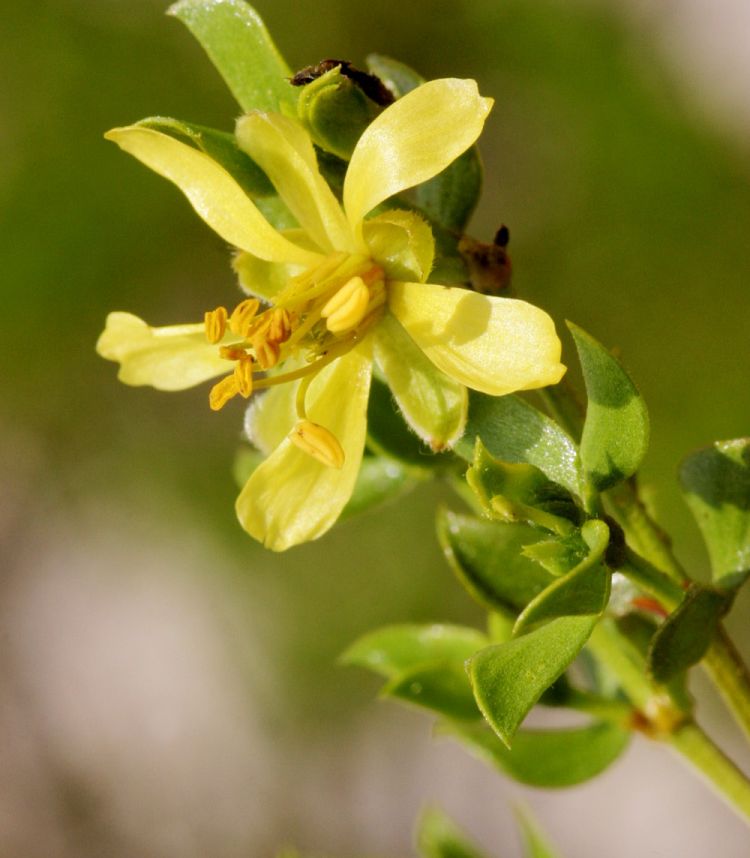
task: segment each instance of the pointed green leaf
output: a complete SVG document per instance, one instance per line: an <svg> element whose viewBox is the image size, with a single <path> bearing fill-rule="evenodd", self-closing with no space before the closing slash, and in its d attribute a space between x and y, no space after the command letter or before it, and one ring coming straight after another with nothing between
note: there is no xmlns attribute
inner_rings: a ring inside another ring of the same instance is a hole
<svg viewBox="0 0 750 858"><path fill-rule="evenodd" d="M276 48L261 19L252 7L241 0L181 0L169 8L168 13L180 19L190 30L200 43L224 79L237 101L245 112L253 110L280 111L283 105L296 112L297 91L289 84L290 70Z"/></svg>
<svg viewBox="0 0 750 858"><path fill-rule="evenodd" d="M579 653L596 625L597 617L584 616L580 617L561 617L521 637L482 650L470 658L468 668L475 696L480 709L491 726L508 747L518 727L541 695L564 671Z"/></svg>
<svg viewBox="0 0 750 858"><path fill-rule="evenodd" d="M455 736L479 757L521 783L545 789L569 787L587 781L601 773L618 758L628 744L630 733L611 723L599 722L582 727L550 730L520 730L515 734L512 749L508 749L498 737L485 724L455 723L440 722L436 732Z"/></svg>
<svg viewBox="0 0 750 858"><path fill-rule="evenodd" d="M461 664L479 649L487 644L487 637L477 630L461 626L441 624L421 625L404 624L385 627L363 636L348 648L340 659L342 663L367 668L390 679L418 666L439 662L452 662Z"/></svg>
<svg viewBox="0 0 750 858"><path fill-rule="evenodd" d="M577 451L574 443L556 423L520 398L514 395L495 397L471 391L469 397L469 415L464 436L456 447L456 452L468 461L473 461L475 441L478 436L490 454L503 461L511 463L528 463L537 467L553 482L563 486L574 494L580 494Z"/></svg>
<svg viewBox="0 0 750 858"><path fill-rule="evenodd" d="M520 553L524 547L539 540L539 531L525 524L506 524L484 520L443 510L438 514L438 536L447 559L461 583L479 603L490 609L514 616L553 580L553 576Z"/></svg>
<svg viewBox="0 0 750 858"><path fill-rule="evenodd" d="M164 117L150 117L139 121L136 125L153 129L187 143L204 152L226 169L247 193L252 197L273 195L275 191L267 176L253 160L237 146L234 135L180 120Z"/></svg>
<svg viewBox="0 0 750 858"><path fill-rule="evenodd" d="M705 654L714 636L720 620L730 607L731 599L727 594L699 585L693 585L677 608L658 628L651 641L647 656L647 667L655 682L665 683L700 660Z"/></svg>
<svg viewBox="0 0 750 858"><path fill-rule="evenodd" d="M589 549L588 556L569 572L552 583L530 603L518 617L514 630L514 635L522 634L536 624L567 615L601 615L606 607L610 595L611 574L602 561L609 542L609 527L602 521L594 519L583 524L581 534Z"/></svg>
<svg viewBox="0 0 750 858"><path fill-rule="evenodd" d="M471 686L462 660L447 660L418 665L397 675L385 685L381 692L382 697L394 697L406 702L426 708L452 719L465 720L474 720L482 718L472 694Z"/></svg>
<svg viewBox="0 0 750 858"><path fill-rule="evenodd" d="M483 854L471 843L463 832L440 810L435 807L424 812L418 824L417 833L417 849L421 858L486 858Z"/></svg>
<svg viewBox="0 0 750 858"><path fill-rule="evenodd" d="M710 556L713 580L717 585L728 588L739 586L750 573L750 437L719 442L698 451L687 458L680 467L680 479L686 500L700 528Z"/></svg>
<svg viewBox="0 0 750 858"><path fill-rule="evenodd" d="M589 553L589 548L581 535L580 529L575 531L563 537L542 540L538 542L524 546L523 551L524 556L540 565L554 576L565 575L585 559Z"/></svg>
<svg viewBox="0 0 750 858"><path fill-rule="evenodd" d="M535 466L523 463L507 463L494 458L487 451L480 438L477 438L473 462L466 475L466 480L490 515L502 521L511 522L526 521L561 535L571 533L580 518L580 512L569 492L559 485L552 482Z"/></svg>
<svg viewBox="0 0 750 858"><path fill-rule="evenodd" d="M588 400L586 417L580 447L581 466L590 485L598 491L606 490L635 473L642 461L648 445L649 421L645 404L634 384L614 356L592 337L580 328L569 322L568 326L573 336L583 371Z"/></svg>

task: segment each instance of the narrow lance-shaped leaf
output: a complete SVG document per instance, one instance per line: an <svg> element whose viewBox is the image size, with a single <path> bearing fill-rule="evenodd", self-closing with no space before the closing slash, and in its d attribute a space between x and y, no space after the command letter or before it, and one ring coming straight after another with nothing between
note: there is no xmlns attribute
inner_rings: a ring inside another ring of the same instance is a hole
<svg viewBox="0 0 750 858"><path fill-rule="evenodd" d="M295 111L297 94L289 82L290 70L276 48L261 19L252 7L241 0L181 0L169 8L168 13L180 19L190 30L202 46L224 79L236 99L245 112L253 110L280 111L282 104Z"/></svg>
<svg viewBox="0 0 750 858"><path fill-rule="evenodd" d="M521 830L524 847L524 858L561 858L558 852L553 849L541 832L528 811L524 810L517 810L517 816Z"/></svg>
<svg viewBox="0 0 750 858"><path fill-rule="evenodd" d="M416 841L417 849L421 858L485 858L484 853L480 852L469 840L462 830L438 808L431 808L424 812L418 824Z"/></svg>
<svg viewBox="0 0 750 858"><path fill-rule="evenodd" d="M595 490L602 491L613 486L635 473L642 461L648 445L649 424L646 406L631 379L613 355L582 329L569 322L568 326L574 338L583 372L588 400L586 417L580 447L581 464L587 481Z"/></svg>
<svg viewBox="0 0 750 858"><path fill-rule="evenodd" d="M139 121L136 125L156 130L192 145L209 155L230 173L242 188L251 196L267 196L275 193L272 185L266 175L248 155L239 148L232 134L167 117L150 117Z"/></svg>
<svg viewBox="0 0 750 858"><path fill-rule="evenodd" d="M629 733L615 725L603 722L567 729L543 730L519 730L514 736L512 751L484 724L440 722L436 732L454 736L465 744L477 756L519 782L539 788L564 788L582 783L600 774L620 756L629 742Z"/></svg>
<svg viewBox="0 0 750 858"><path fill-rule="evenodd" d="M520 552L529 545L539 544L540 531L524 523L508 524L480 519L443 510L438 516L438 537L449 563L462 584L479 603L488 608L515 617L521 609L554 580L554 576Z"/></svg>
<svg viewBox="0 0 750 858"><path fill-rule="evenodd" d="M567 616L556 619L534 631L505 643L483 649L469 660L468 668L475 696L480 709L491 726L508 747L518 727L545 690L559 677L579 653L596 625L597 618L592 616L572 617Z"/></svg>
<svg viewBox="0 0 750 858"><path fill-rule="evenodd" d="M710 556L713 581L720 587L730 588L739 586L750 573L750 437L716 443L694 453L683 462L680 471L680 480L686 500L700 528Z"/></svg>
<svg viewBox="0 0 750 858"><path fill-rule="evenodd" d="M531 602L519 616L514 629L514 634L521 634L536 624L567 615L601 615L609 599L611 580L610 572L602 560L609 542L609 527L602 521L594 519L585 523L581 529L582 536L589 549L588 556L569 572L551 584Z"/></svg>
<svg viewBox="0 0 750 858"><path fill-rule="evenodd" d="M480 438L488 451L497 459L511 463L528 463L540 469L550 480L563 486L574 494L580 494L580 488L577 451L574 442L556 423L519 397L513 395L495 397L471 391L469 398L469 415L463 439L456 446L456 452L468 461L473 460L476 437Z"/></svg>
<svg viewBox="0 0 750 858"><path fill-rule="evenodd" d="M660 683L665 683L702 659L711 643L721 618L731 606L731 597L724 593L699 585L693 585L675 611L666 619L653 636L647 655L647 667L654 680Z"/></svg>

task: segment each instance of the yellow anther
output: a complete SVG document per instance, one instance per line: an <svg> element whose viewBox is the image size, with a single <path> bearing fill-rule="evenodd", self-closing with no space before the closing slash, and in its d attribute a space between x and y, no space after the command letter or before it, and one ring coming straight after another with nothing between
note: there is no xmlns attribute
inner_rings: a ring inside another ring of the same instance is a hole
<svg viewBox="0 0 750 858"><path fill-rule="evenodd" d="M236 378L233 374L223 378L213 386L209 394L209 400L210 408L215 411L219 410L230 400L239 393Z"/></svg>
<svg viewBox="0 0 750 858"><path fill-rule="evenodd" d="M204 316L206 337L209 343L214 344L219 342L224 335L226 329L227 319L227 309L221 306L212 311L207 311Z"/></svg>
<svg viewBox="0 0 750 858"><path fill-rule="evenodd" d="M237 362L234 372L234 377L239 394L244 398L248 398L251 394L253 389L253 360L249 357L245 357Z"/></svg>
<svg viewBox="0 0 750 858"><path fill-rule="evenodd" d="M326 319L326 328L333 333L341 333L357 326L362 320L366 314L370 296L368 289L361 277L357 276L352 278L337 291L325 305L321 312L321 316Z"/></svg>
<svg viewBox="0 0 750 858"><path fill-rule="evenodd" d="M260 304L259 299L248 298L235 307L229 319L229 326L231 331L238 336L246 336L250 324L254 318L259 308Z"/></svg>
<svg viewBox="0 0 750 858"><path fill-rule="evenodd" d="M275 366L279 358L280 348L278 344L270 341L261 336L253 340L252 344L254 349L257 361L262 370L266 370Z"/></svg>
<svg viewBox="0 0 750 858"><path fill-rule="evenodd" d="M290 440L299 448L326 466L336 469L341 469L345 460L345 454L337 438L327 429L308 420L302 420L296 424L289 436Z"/></svg>
<svg viewBox="0 0 750 858"><path fill-rule="evenodd" d="M271 313L271 319L268 332L268 339L274 342L279 343L283 342L288 338L291 331L291 315L286 309L280 308L276 308Z"/></svg>
<svg viewBox="0 0 750 858"><path fill-rule="evenodd" d="M248 356L246 350L237 346L221 346L219 350L220 357L224 358L224 359L233 361L240 360Z"/></svg>

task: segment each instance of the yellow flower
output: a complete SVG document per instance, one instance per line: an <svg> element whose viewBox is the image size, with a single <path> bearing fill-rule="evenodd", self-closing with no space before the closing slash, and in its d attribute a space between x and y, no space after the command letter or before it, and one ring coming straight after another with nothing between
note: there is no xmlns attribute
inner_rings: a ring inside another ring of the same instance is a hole
<svg viewBox="0 0 750 858"><path fill-rule="evenodd" d="M158 131L138 125L109 131L107 137L183 190L201 218L239 251L234 263L241 284L251 296L230 312L221 307L206 313L204 324L154 328L129 313L111 313L96 348L103 357L119 362L122 382L168 390L182 389L223 374L209 395L211 407L219 408L234 397L269 388L269 393L253 396L246 418L247 435L267 456L240 492L236 507L241 526L271 549L280 550L322 536L334 523L352 493L365 444L366 411L374 357L407 421L435 450L450 447L463 433L467 408L467 386L496 396L556 383L564 372L553 322L544 312L522 301L480 295L465 289L427 284L435 246L428 225L412 211L393 210L366 217L389 198L438 174L478 138L491 105L472 81L448 79L425 83L387 108L363 133L348 164L341 206L319 172L312 143L303 128L286 116L256 112L239 119L236 134L239 144L266 173L301 228L281 232L273 228L227 171L204 153Z"/></svg>

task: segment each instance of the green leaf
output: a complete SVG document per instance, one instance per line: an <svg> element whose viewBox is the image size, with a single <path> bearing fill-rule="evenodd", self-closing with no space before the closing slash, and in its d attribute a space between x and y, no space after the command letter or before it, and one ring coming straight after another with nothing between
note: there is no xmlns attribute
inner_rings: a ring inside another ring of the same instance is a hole
<svg viewBox="0 0 750 858"><path fill-rule="evenodd" d="M536 467L528 464L504 462L491 457L479 437L476 442L474 459L466 475L466 480L477 496L489 515L506 522L526 521L561 535L571 533L580 518L580 513L570 494L562 487L552 482Z"/></svg>
<svg viewBox="0 0 750 858"><path fill-rule="evenodd" d="M710 556L713 582L722 587L730 588L739 586L750 573L750 437L715 443L694 453L683 462L680 469L680 479L686 500L700 528Z"/></svg>
<svg viewBox="0 0 750 858"><path fill-rule="evenodd" d="M243 110L247 112L254 110L280 111L284 106L296 113L297 93L289 82L290 70L276 48L261 19L253 8L241 0L181 0L169 8L168 13L180 19L190 30L200 43L220 73Z"/></svg>
<svg viewBox="0 0 750 858"><path fill-rule="evenodd" d="M652 638L647 657L647 666L650 674L656 682L665 683L700 660L705 654L715 634L720 620L730 607L732 599L727 594L701 585L693 585L675 611L667 617Z"/></svg>
<svg viewBox="0 0 750 858"><path fill-rule="evenodd" d="M610 488L635 473L642 461L648 446L649 422L645 403L630 378L614 356L592 337L580 328L569 322L568 326L573 336L583 371L588 400L586 417L580 447L581 465L589 485L600 491Z"/></svg>
<svg viewBox="0 0 750 858"><path fill-rule="evenodd" d="M451 453L434 453L415 433L410 430L395 403L389 387L377 377L372 378L368 405L367 444L371 450L383 456L396 460L413 471L417 469L423 473L428 469L446 467L455 461Z"/></svg>
<svg viewBox="0 0 750 858"><path fill-rule="evenodd" d="M541 695L565 670L578 654L588 639L598 620L593 616L571 617L565 616L554 620L534 631L505 643L492 646L482 650L470 658L468 668L475 696L480 709L491 726L508 747L518 727Z"/></svg>
<svg viewBox="0 0 750 858"><path fill-rule="evenodd" d="M477 146L472 146L434 178L416 187L414 191L414 202L431 220L446 228L460 232L464 230L477 205L482 188L483 172Z"/></svg>
<svg viewBox="0 0 750 858"><path fill-rule="evenodd" d="M598 722L583 727L549 730L519 730L515 735L512 749L508 749L496 735L484 724L455 723L439 722L437 734L447 733L459 739L479 757L521 783L540 788L562 788L580 784L600 774L619 757L627 745L630 737L628 732L613 724Z"/></svg>
<svg viewBox="0 0 750 858"><path fill-rule="evenodd" d="M445 660L420 665L398 674L382 688L380 696L391 697L432 710L451 719L466 720L476 720L482 718L472 693L471 686L462 660Z"/></svg>
<svg viewBox="0 0 750 858"><path fill-rule="evenodd" d="M523 547L524 556L540 565L554 576L565 575L586 558L589 553L589 547L583 539L580 530L576 530L566 536L543 540Z"/></svg>
<svg viewBox="0 0 750 858"><path fill-rule="evenodd" d="M420 665L427 665L437 662L452 662L460 664L488 643L486 636L477 630L462 626L442 624L418 625L414 623L384 627L362 637L349 647L340 658L341 663L367 668L387 678L391 679Z"/></svg>
<svg viewBox="0 0 750 858"><path fill-rule="evenodd" d="M366 63L370 72L376 75L397 98L406 94L425 82L424 78L404 63L386 56L374 53L367 56Z"/></svg>
<svg viewBox="0 0 750 858"><path fill-rule="evenodd" d="M580 483L578 467L578 456L575 444L556 423L520 398L514 395L495 397L470 391L468 420L464 436L456 447L456 452L468 461L473 461L475 441L478 436L489 453L498 459L511 463L526 463L536 466L553 482L557 483L575 494L580 494Z"/></svg>
<svg viewBox="0 0 750 858"><path fill-rule="evenodd" d="M539 540L539 531L525 524L504 524L441 510L437 522L439 540L448 561L461 583L478 602L487 608L514 616L553 580L553 576L520 553L523 548Z"/></svg>
<svg viewBox="0 0 750 858"><path fill-rule="evenodd" d="M253 160L237 146L234 135L180 120L164 117L150 117L139 121L136 125L153 129L187 143L204 152L226 169L247 193L252 197L273 195L275 191L267 176Z"/></svg>
<svg viewBox="0 0 750 858"><path fill-rule="evenodd" d="M610 572L602 560L609 543L609 527L602 521L593 519L586 522L581 529L581 534L589 549L588 556L563 577L557 579L527 605L516 621L514 635L522 634L535 625L558 617L576 615L602 615L609 599L611 583Z"/></svg>
<svg viewBox="0 0 750 858"><path fill-rule="evenodd" d="M486 858L483 854L471 843L463 832L440 810L432 807L424 812L418 824L416 841L417 849L422 858Z"/></svg>

